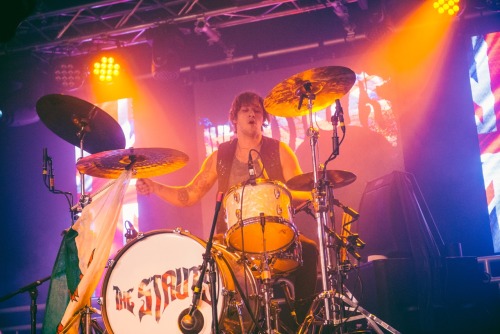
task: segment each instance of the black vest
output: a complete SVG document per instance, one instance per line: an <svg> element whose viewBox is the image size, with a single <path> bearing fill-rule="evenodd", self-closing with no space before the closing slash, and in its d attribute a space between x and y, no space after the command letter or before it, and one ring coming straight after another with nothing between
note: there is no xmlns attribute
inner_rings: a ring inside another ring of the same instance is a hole
<svg viewBox="0 0 500 334"><path fill-rule="evenodd" d="M262 136L262 145L260 151L263 166L270 180L276 180L285 183L285 181L280 160L279 147L280 142L275 139ZM225 194L233 185L229 185L229 179L238 139L236 138L219 145L217 156L218 192L222 192ZM226 231L227 227L224 221L223 211L222 209L219 213L216 230L217 233L223 233Z"/></svg>

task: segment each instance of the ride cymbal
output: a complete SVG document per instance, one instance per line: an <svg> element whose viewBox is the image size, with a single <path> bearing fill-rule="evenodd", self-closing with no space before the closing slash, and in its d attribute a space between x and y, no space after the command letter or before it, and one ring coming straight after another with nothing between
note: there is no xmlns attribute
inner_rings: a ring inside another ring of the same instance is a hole
<svg viewBox="0 0 500 334"><path fill-rule="evenodd" d="M124 134L119 124L108 114L93 104L72 96L57 94L49 94L39 99L36 104L36 109L39 116L43 123L53 132L61 138L75 146L80 147L80 142L83 135L83 149L87 152L92 154L104 151L120 149L124 149L126 143Z"/></svg>
<svg viewBox="0 0 500 334"><path fill-rule="evenodd" d="M127 149L101 152L82 158L77 162L76 166L80 173L96 177L112 179L118 178L122 172L131 168L134 170L133 178L147 178L170 173L175 171L185 166L189 159L187 155L177 150L165 148L131 148Z"/></svg>
<svg viewBox="0 0 500 334"><path fill-rule="evenodd" d="M339 66L326 66L324 67L315 68L296 74L275 86L264 100L264 105L268 113L276 116L289 117L303 116L309 114L308 103L309 97L313 97L312 113L324 109L332 104L346 94L352 87L356 80L356 75L351 69Z"/></svg>
<svg viewBox="0 0 500 334"><path fill-rule="evenodd" d="M326 180L329 181L333 188L338 188L346 186L350 184L356 180L356 175L350 172L341 170L325 170L326 176ZM311 191L315 187L314 180L314 176L312 172L298 175L290 179L286 184L289 189L299 191ZM323 176L323 172L318 172L318 179L322 179L324 175Z"/></svg>

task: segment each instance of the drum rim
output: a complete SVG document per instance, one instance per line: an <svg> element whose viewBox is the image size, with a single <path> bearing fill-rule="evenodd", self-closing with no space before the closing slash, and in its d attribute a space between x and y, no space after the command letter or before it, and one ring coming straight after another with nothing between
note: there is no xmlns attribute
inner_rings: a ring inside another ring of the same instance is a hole
<svg viewBox="0 0 500 334"><path fill-rule="evenodd" d="M267 251L268 254L271 255L276 253L282 251L292 245L298 238L298 232L297 228L293 222L276 216L266 216L266 222L267 220L275 222L278 221L281 225L286 225L292 229L294 236L290 242L281 248L277 249L273 251ZM224 240L226 244L229 249L233 249L239 252L243 252L243 251L238 249L233 246L229 243L229 238L230 234L236 233L241 224L237 223L232 225L224 234ZM252 217L246 219L242 221L244 227L251 224L260 223L260 217ZM244 251L245 254L262 254L262 252L254 252Z"/></svg>
<svg viewBox="0 0 500 334"><path fill-rule="evenodd" d="M268 179L263 178L259 178L255 180L256 184L256 185L265 184L273 184L278 186L282 188L287 194L291 202L292 196L290 191L286 186L286 184L278 180ZM224 197L224 204L229 196L226 195L228 195L233 192L237 190L235 189L246 187L250 185L251 186L252 186L248 181L244 181L230 187L226 193Z"/></svg>

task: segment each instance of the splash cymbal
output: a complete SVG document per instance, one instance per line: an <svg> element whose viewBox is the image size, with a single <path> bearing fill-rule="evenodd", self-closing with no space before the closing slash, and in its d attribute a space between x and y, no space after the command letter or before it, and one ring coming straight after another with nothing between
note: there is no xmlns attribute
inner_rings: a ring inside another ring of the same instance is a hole
<svg viewBox="0 0 500 334"><path fill-rule="evenodd" d="M121 149L125 148L125 137L119 124L107 113L93 104L72 96L59 94L49 94L39 99L36 104L36 109L39 116L43 123L54 133L64 140L75 146L80 147L80 140L83 135L83 149L87 152L92 154L103 151Z"/></svg>
<svg viewBox="0 0 500 334"><path fill-rule="evenodd" d="M350 184L356 180L356 175L350 172L341 170L325 170L326 176L326 180L329 181L333 188L338 188L346 186ZM312 172L307 173L295 176L286 182L286 185L289 189L299 191L310 191L315 187L314 180L314 176ZM319 172L318 178L321 179L323 178L323 173Z"/></svg>
<svg viewBox="0 0 500 334"><path fill-rule="evenodd" d="M134 170L133 178L147 178L170 173L175 171L185 166L189 159L187 155L177 150L165 148L130 148L128 149L114 150L102 152L90 155L79 160L76 165L80 173L96 177L112 179L118 178L122 172L131 168Z"/></svg>
<svg viewBox="0 0 500 334"><path fill-rule="evenodd" d="M264 105L268 113L276 116L289 117L303 116L309 114L308 103L309 96L314 96L312 110L314 112L325 109L343 96L351 89L356 80L356 75L351 69L339 66L326 66L317 68L310 69L292 76L274 87L264 100Z"/></svg>

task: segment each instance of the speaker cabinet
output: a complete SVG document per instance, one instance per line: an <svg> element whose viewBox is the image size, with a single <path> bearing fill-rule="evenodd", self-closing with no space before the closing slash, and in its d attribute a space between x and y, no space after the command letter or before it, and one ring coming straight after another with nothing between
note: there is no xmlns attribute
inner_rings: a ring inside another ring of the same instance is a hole
<svg viewBox="0 0 500 334"><path fill-rule="evenodd" d="M359 278L354 271L349 273L346 285L356 298L362 307L399 331L406 334L435 333L478 333L500 328L497 323L499 306L498 286L484 281L485 276L475 257L457 257L455 258L444 258L437 288L433 290L436 295L429 298L422 296L413 261L408 258L375 260L361 265L358 270ZM422 301L433 300L428 313L421 312L425 305Z"/></svg>

